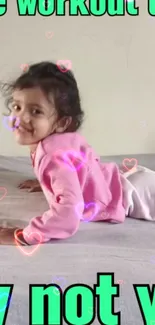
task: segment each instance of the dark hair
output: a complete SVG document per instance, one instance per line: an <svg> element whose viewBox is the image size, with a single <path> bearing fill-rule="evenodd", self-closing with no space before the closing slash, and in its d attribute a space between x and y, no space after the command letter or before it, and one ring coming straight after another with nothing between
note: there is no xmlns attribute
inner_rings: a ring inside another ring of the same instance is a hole
<svg viewBox="0 0 155 325"><path fill-rule="evenodd" d="M34 87L39 87L43 92L49 101L49 95L52 94L54 99L55 106L58 113L58 117L61 118L67 116L72 116L72 122L67 129L66 132L74 132L79 129L83 121L84 113L81 108L79 90L74 75L70 70L66 71L66 68L62 65L58 67L56 64L46 61L48 62L42 62L35 64L29 66L27 71L25 72L19 77L14 81L10 83L1 83L1 91L6 98L5 103L10 113L9 103L10 104L12 96L12 92L16 89L22 89ZM61 72L64 70L65 72Z"/></svg>

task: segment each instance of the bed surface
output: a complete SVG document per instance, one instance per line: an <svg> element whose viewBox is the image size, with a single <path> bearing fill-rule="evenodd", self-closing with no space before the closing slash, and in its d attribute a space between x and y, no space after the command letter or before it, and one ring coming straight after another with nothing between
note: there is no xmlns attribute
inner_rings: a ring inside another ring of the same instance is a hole
<svg viewBox="0 0 155 325"><path fill-rule="evenodd" d="M115 312L121 311L121 324L126 325L141 325L143 322L132 284L148 284L152 285L155 281L155 224L151 222L141 221L127 218L124 224L88 223L81 223L79 231L73 237L66 240L55 241L51 244L41 245L37 251L31 256L24 255L17 247L5 246L0 246L0 284L14 284L13 293L6 322L6 325L29 325L29 284L47 284L51 283L53 277L64 277L66 283L65 287L75 283L84 283L92 287L97 283L97 272L115 272L115 282L121 280L120 289L120 298L115 298ZM34 176L29 158L16 158L0 156L0 187L5 187L7 190L7 195L4 199L0 201L0 226L25 226L31 218L43 213L48 207L44 197L42 193L28 193L24 190L20 190L16 187L21 181ZM106 157L102 158L102 161L114 161L120 164L124 158L136 158L139 164L155 170L155 154L150 155L130 155ZM99 324L97 317L93 324Z"/></svg>

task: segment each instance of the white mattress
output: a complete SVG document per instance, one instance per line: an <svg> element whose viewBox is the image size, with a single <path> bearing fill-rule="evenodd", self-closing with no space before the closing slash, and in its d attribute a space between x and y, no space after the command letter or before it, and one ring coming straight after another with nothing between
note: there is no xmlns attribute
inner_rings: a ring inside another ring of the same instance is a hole
<svg viewBox="0 0 155 325"><path fill-rule="evenodd" d="M142 284L147 283L151 285L155 282L155 224L150 222L136 220L127 218L124 224L119 225L102 223L81 223L79 231L71 238L66 240L54 241L50 244L41 245L37 251L31 256L24 255L17 247L9 246L0 246L0 284L14 284L13 293L6 322L6 325L29 325L29 284L47 284L51 283L53 277L64 277L66 283L65 287L75 283L85 283L92 287L97 281L97 272L115 272L115 281L123 280L123 282L120 286L120 298L115 298L115 312L121 311L121 324L126 325L139 325L143 324L142 318L134 292L132 284ZM0 201L0 225L16 226L25 226L32 217L39 215L48 208L46 201L42 193L28 193L24 190L20 190L16 187L21 181L34 175L29 158L13 158L0 156L0 187L5 187L7 190L7 195L4 199ZM155 155L137 156L139 164L155 169ZM106 157L102 159L105 161L114 161L121 162L122 156L118 157ZM97 317L93 324L99 324Z"/></svg>

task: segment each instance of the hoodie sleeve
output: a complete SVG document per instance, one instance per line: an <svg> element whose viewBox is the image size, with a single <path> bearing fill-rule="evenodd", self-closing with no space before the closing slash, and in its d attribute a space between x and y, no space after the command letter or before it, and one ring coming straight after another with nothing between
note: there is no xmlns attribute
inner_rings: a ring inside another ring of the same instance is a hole
<svg viewBox="0 0 155 325"><path fill-rule="evenodd" d="M44 187L44 193L47 189L50 199L48 201L50 208L49 210L45 212L42 216L38 216L32 219L27 227L23 229L23 234L25 241L29 244L37 244L39 240L39 242L47 242L53 239L64 239L69 237L76 233L79 227L80 220L80 216L83 215L84 208L84 204L82 192L77 172L71 160L66 163L60 154L51 159L47 153L41 161L38 172L39 173L40 185ZM77 215L76 209L77 203L80 208ZM86 166L83 166L82 171L84 174L86 171Z"/></svg>

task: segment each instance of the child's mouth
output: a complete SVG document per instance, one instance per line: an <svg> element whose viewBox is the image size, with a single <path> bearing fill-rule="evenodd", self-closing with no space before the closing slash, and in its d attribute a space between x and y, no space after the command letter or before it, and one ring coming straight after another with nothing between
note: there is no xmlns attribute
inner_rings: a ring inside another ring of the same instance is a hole
<svg viewBox="0 0 155 325"><path fill-rule="evenodd" d="M20 125L17 127L16 127L15 131L16 130L21 133L32 133L32 130L30 130Z"/></svg>

